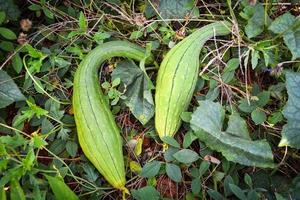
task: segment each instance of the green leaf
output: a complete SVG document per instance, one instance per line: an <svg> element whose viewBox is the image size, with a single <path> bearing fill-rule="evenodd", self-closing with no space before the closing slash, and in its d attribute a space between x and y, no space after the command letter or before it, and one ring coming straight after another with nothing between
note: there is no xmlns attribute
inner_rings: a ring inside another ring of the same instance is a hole
<svg viewBox="0 0 300 200"><path fill-rule="evenodd" d="M153 117L154 113L154 104L152 95L151 91L154 87L151 81L145 72L140 69L133 61L129 60L124 60L126 61L120 62L117 66L117 68L113 71L112 76L113 80L120 77L122 83L125 91L124 95L128 98L125 99L125 103L129 108L135 117L144 125Z"/></svg>
<svg viewBox="0 0 300 200"><path fill-rule="evenodd" d="M12 58L12 65L15 71L19 74L21 72L23 65L22 59L21 58L19 54L20 53L16 53Z"/></svg>
<svg viewBox="0 0 300 200"><path fill-rule="evenodd" d="M273 157L271 149L268 143L264 140L254 141L240 137L236 134L232 135L232 134L222 130L223 123L225 115L224 109L222 107L219 103L215 103L207 100L205 101L199 101L200 106L197 109L192 115L191 126L195 133L199 138L202 141L210 148L217 151L222 153L225 158L230 161L237 162L244 165L262 167L274 167L273 161Z"/></svg>
<svg viewBox="0 0 300 200"><path fill-rule="evenodd" d="M174 154L173 153L173 157L177 160L182 163L188 164L196 161L199 159L199 155L196 152L189 149L183 149L179 151Z"/></svg>
<svg viewBox="0 0 300 200"><path fill-rule="evenodd" d="M251 177L246 173L244 176L244 181L251 189L253 186L253 185Z"/></svg>
<svg viewBox="0 0 300 200"><path fill-rule="evenodd" d="M192 180L191 184L191 188L194 195L196 195L200 193L201 189L201 180L200 178L196 178Z"/></svg>
<svg viewBox="0 0 300 200"><path fill-rule="evenodd" d="M293 56L292 60L294 60L300 57L300 20L288 12L276 18L272 23L268 29L277 34L283 34L283 38L285 43L291 52Z"/></svg>
<svg viewBox="0 0 300 200"><path fill-rule="evenodd" d="M0 71L0 108L3 108L9 105L14 102L18 101L22 101L26 99L19 89L17 85L15 84L13 80L5 71L1 70Z"/></svg>
<svg viewBox="0 0 300 200"><path fill-rule="evenodd" d="M212 190L208 190L207 192L212 199L217 200L224 200L224 198L218 191Z"/></svg>
<svg viewBox="0 0 300 200"><path fill-rule="evenodd" d="M10 199L13 200L26 200L26 198L23 190L19 183L19 181L15 179L12 179L10 183Z"/></svg>
<svg viewBox="0 0 300 200"><path fill-rule="evenodd" d="M139 174L143 177L147 177L147 178L156 176L158 173L161 167L161 163L158 161L154 161L146 163L144 167L143 166L141 173Z"/></svg>
<svg viewBox="0 0 300 200"><path fill-rule="evenodd" d="M79 18L79 27L82 31L86 31L87 27L87 19L86 19L84 14L81 10Z"/></svg>
<svg viewBox="0 0 300 200"><path fill-rule="evenodd" d="M191 144L191 143L197 139L197 135L196 137L194 133L193 132L193 131L188 131L184 136L183 144L183 148L188 148Z"/></svg>
<svg viewBox="0 0 300 200"><path fill-rule="evenodd" d="M182 112L180 116L183 121L189 123L189 122L191 118L191 114L193 113L189 112Z"/></svg>
<svg viewBox="0 0 300 200"><path fill-rule="evenodd" d="M13 40L17 39L17 37L15 33L9 29L8 28L0 27L0 35L1 35L5 38L9 40Z"/></svg>
<svg viewBox="0 0 300 200"><path fill-rule="evenodd" d="M176 182L180 182L182 178L181 170L180 169L177 165L170 163L166 163L166 172L169 178L174 181Z"/></svg>
<svg viewBox="0 0 300 200"><path fill-rule="evenodd" d="M135 40L143 36L143 32L141 31L133 31L130 36L129 39L131 40Z"/></svg>
<svg viewBox="0 0 300 200"><path fill-rule="evenodd" d="M14 46L12 42L6 41L2 41L0 44L0 48L5 51L9 52L14 50Z"/></svg>
<svg viewBox="0 0 300 200"><path fill-rule="evenodd" d="M210 166L210 162L204 160L204 161L201 162L199 169L199 177L201 178L209 168Z"/></svg>
<svg viewBox="0 0 300 200"><path fill-rule="evenodd" d="M266 120L266 114L262 111L260 109L256 109L251 113L251 117L252 119L256 125L263 124L263 122L267 121Z"/></svg>
<svg viewBox="0 0 300 200"><path fill-rule="evenodd" d="M225 69L224 67L224 72L229 72L234 71L238 68L240 63L238 58L234 58L230 59L227 63Z"/></svg>
<svg viewBox="0 0 300 200"><path fill-rule="evenodd" d="M57 200L67 200L65 199L72 200L79 200L79 199L73 191L66 185L63 180L57 177L54 177L46 175L45 175L52 190Z"/></svg>
<svg viewBox="0 0 300 200"><path fill-rule="evenodd" d="M158 191L152 186L148 186L141 188L137 190L131 190L132 195L134 199L139 200L158 200L160 199L160 195Z"/></svg>
<svg viewBox="0 0 300 200"><path fill-rule="evenodd" d="M242 190L237 186L233 184L229 184L229 186L231 190L234 194L234 195L240 199L241 200L247 200L247 198Z"/></svg>
<svg viewBox="0 0 300 200"><path fill-rule="evenodd" d="M174 156L173 158L174 153L178 152L180 150L177 148L175 148L171 146L165 151L164 156L164 158L166 162L170 162L175 160Z"/></svg>
<svg viewBox="0 0 300 200"><path fill-rule="evenodd" d="M263 32L265 21L265 17L264 8L262 4L258 3L253 6L251 5L245 7L242 13L240 13L241 16L246 19L248 23L247 24L245 27L245 31L248 38L252 38L257 36Z"/></svg>
<svg viewBox="0 0 300 200"><path fill-rule="evenodd" d="M5 12L1 11L0 12L0 26L5 20L6 16Z"/></svg>
<svg viewBox="0 0 300 200"><path fill-rule="evenodd" d="M22 160L22 165L24 169L28 171L31 170L31 169L34 164L35 159L36 159L33 149L31 148L28 152L25 158L25 159Z"/></svg>
<svg viewBox="0 0 300 200"><path fill-rule="evenodd" d="M167 136L163 137L160 139L165 143L174 147L179 148L180 148L180 145L173 137Z"/></svg>
<svg viewBox="0 0 300 200"><path fill-rule="evenodd" d="M48 9L44 7L42 9L44 14L49 18L52 19L54 19L54 14Z"/></svg>
<svg viewBox="0 0 300 200"><path fill-rule="evenodd" d="M195 1L193 0L161 0L159 1L159 5L158 12L159 10L160 16L164 19L183 19L185 16L191 14L189 15L193 16L197 15L199 11L198 8L194 6Z"/></svg>
<svg viewBox="0 0 300 200"><path fill-rule="evenodd" d="M228 126L226 131L231 134L245 139L250 140L249 131L248 133L247 125L246 121L242 119L238 113L236 112L235 112L229 116Z"/></svg>
<svg viewBox="0 0 300 200"><path fill-rule="evenodd" d="M76 143L72 141L68 141L66 145L66 149L70 156L74 158L75 157L77 153L78 147L77 143Z"/></svg>
<svg viewBox="0 0 300 200"><path fill-rule="evenodd" d="M284 116L287 120L287 124L283 126L282 133L281 131L282 137L280 141L279 146L279 147L288 146L300 149L300 115L299 117L300 109L300 103L299 105L300 99L299 95L300 93L300 73L288 72L286 74L286 85L288 96L288 100L284 108L283 113Z"/></svg>

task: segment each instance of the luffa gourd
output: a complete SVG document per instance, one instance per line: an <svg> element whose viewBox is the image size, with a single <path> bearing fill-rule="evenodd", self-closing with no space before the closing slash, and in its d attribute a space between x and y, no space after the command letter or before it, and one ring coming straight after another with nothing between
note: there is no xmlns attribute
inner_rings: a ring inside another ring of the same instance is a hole
<svg viewBox="0 0 300 200"><path fill-rule="evenodd" d="M181 121L180 114L186 110L192 98L198 77L199 69L199 55L204 44L207 40L215 36L225 35L231 33L231 23L224 21L219 21L205 26L196 31L184 39L172 48L167 54L163 60L159 69L156 83L155 106L155 126L160 138L167 136L173 136L180 127Z"/></svg>
<svg viewBox="0 0 300 200"><path fill-rule="evenodd" d="M98 71L102 62L113 57L127 57L139 61L145 58L145 50L137 45L123 41L115 41L102 44L88 53L81 63L76 72L74 81L73 94L73 107L79 141L81 147L85 155L112 186L118 189L126 192L125 183L125 174L122 147L122 139L120 135L119 130L109 106L105 99L100 87L98 77ZM150 60L149 58L146 62Z"/></svg>

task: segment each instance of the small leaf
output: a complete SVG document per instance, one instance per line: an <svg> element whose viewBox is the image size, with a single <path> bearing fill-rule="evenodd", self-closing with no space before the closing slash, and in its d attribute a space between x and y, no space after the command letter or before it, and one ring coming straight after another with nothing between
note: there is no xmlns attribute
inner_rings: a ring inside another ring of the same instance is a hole
<svg viewBox="0 0 300 200"><path fill-rule="evenodd" d="M245 183L252 189L253 185L251 177L246 173L245 172L244 179Z"/></svg>
<svg viewBox="0 0 300 200"><path fill-rule="evenodd" d="M82 31L86 31L87 27L87 21L83 12L81 10L79 18L79 27Z"/></svg>
<svg viewBox="0 0 300 200"><path fill-rule="evenodd" d="M11 181L10 186L10 199L13 200L26 200L26 198L23 190L19 183L19 181L13 178Z"/></svg>
<svg viewBox="0 0 300 200"><path fill-rule="evenodd" d="M182 178L181 170L180 169L177 165L170 163L166 163L166 172L169 178L174 181L176 182L180 182Z"/></svg>
<svg viewBox="0 0 300 200"><path fill-rule="evenodd" d="M212 199L217 200L224 200L224 197L218 192L214 190L208 190L207 192Z"/></svg>
<svg viewBox="0 0 300 200"><path fill-rule="evenodd" d="M66 149L70 156L74 158L75 157L77 153L78 147L77 143L76 143L72 141L68 141L66 145Z"/></svg>
<svg viewBox="0 0 300 200"><path fill-rule="evenodd" d="M161 163L158 161L154 161L150 162L146 163L146 164L142 169L141 173L139 174L143 177L147 177L147 178L156 176L158 173L161 167Z"/></svg>
<svg viewBox="0 0 300 200"><path fill-rule="evenodd" d="M191 114L193 113L189 112L182 112L180 116L183 121L189 123L189 122L191 119Z"/></svg>
<svg viewBox="0 0 300 200"><path fill-rule="evenodd" d="M140 173L142 169L139 163L135 161L130 161L129 166L130 166L130 170L133 172L138 173Z"/></svg>
<svg viewBox="0 0 300 200"><path fill-rule="evenodd" d="M17 53L13 56L12 61L12 65L15 71L19 74L21 72L23 65L22 59L21 58L19 54L20 53Z"/></svg>
<svg viewBox="0 0 300 200"><path fill-rule="evenodd" d="M202 161L199 168L199 177L202 177L209 168L210 166L210 162L206 161Z"/></svg>
<svg viewBox="0 0 300 200"><path fill-rule="evenodd" d="M137 190L131 190L132 195L134 199L139 200L158 200L160 199L160 195L158 191L153 187L151 186L147 186L142 188L141 188Z"/></svg>
<svg viewBox="0 0 300 200"><path fill-rule="evenodd" d="M224 72L226 72L235 71L239 66L240 62L238 58L234 58L230 59L227 63L225 69L224 67Z"/></svg>
<svg viewBox="0 0 300 200"><path fill-rule="evenodd" d="M251 114L251 117L253 121L254 121L256 125L261 124L266 121L266 114L262 111L259 109L254 110Z"/></svg>
<svg viewBox="0 0 300 200"><path fill-rule="evenodd" d="M17 37L14 32L7 28L1 27L0 28L0 35L1 35L5 38L9 40L13 40L17 39Z"/></svg>
<svg viewBox="0 0 300 200"><path fill-rule="evenodd" d="M177 160L182 163L186 163L186 164L194 162L198 160L199 159L199 155L195 152L189 149L183 149L179 151L174 154L173 157Z"/></svg>
<svg viewBox="0 0 300 200"><path fill-rule="evenodd" d="M162 137L161 140L165 143L177 148L180 148L180 145L174 138L169 136L164 136L166 137Z"/></svg>
<svg viewBox="0 0 300 200"><path fill-rule="evenodd" d="M57 177L53 177L51 176L45 175L52 190L57 200L67 200L65 199L72 200L79 200L79 199L76 195L61 179Z"/></svg>
<svg viewBox="0 0 300 200"><path fill-rule="evenodd" d="M200 178L196 178L192 180L191 187L193 194L196 195L200 193L201 189L201 180Z"/></svg>
<svg viewBox="0 0 300 200"><path fill-rule="evenodd" d="M131 34L129 39L131 40L135 40L143 36L143 32L141 31L133 31Z"/></svg>
<svg viewBox="0 0 300 200"><path fill-rule="evenodd" d="M0 26L5 20L6 16L5 12L1 11L0 14Z"/></svg>
<svg viewBox="0 0 300 200"><path fill-rule="evenodd" d="M175 158L173 156L175 153L179 151L179 149L177 148L175 148L171 146L164 152L164 158L166 162L171 162L175 160Z"/></svg>
<svg viewBox="0 0 300 200"><path fill-rule="evenodd" d="M54 14L48 9L44 7L42 9L44 14L49 18L52 19L54 19Z"/></svg>
<svg viewBox="0 0 300 200"><path fill-rule="evenodd" d="M137 141L137 144L135 146L134 151L136 155L137 156L141 155L142 151L143 142L143 138L139 138Z"/></svg>
<svg viewBox="0 0 300 200"><path fill-rule="evenodd" d="M188 148L191 144L191 143L197 139L197 136L194 135L193 131L188 131L184 136L183 144L183 148Z"/></svg>
<svg viewBox="0 0 300 200"><path fill-rule="evenodd" d="M229 186L231 190L234 194L234 195L240 199L241 200L247 200L247 198L242 190L237 186L233 184L229 184Z"/></svg>

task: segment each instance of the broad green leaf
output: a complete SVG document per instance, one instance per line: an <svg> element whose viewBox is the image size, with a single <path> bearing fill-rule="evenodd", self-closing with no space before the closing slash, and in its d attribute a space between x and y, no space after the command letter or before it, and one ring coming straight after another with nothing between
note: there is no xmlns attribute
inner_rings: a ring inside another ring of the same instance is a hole
<svg viewBox="0 0 300 200"><path fill-rule="evenodd" d="M32 170L31 169L34 164L35 159L36 159L33 148L31 148L28 152L25 158L25 159L22 160L22 165L24 169L30 171L28 170Z"/></svg>
<svg viewBox="0 0 300 200"><path fill-rule="evenodd" d="M52 19L54 19L54 14L48 9L44 7L42 9L44 14L49 18Z"/></svg>
<svg viewBox="0 0 300 200"><path fill-rule="evenodd" d="M0 42L0 49L1 49L5 51L9 52L14 50L14 46L12 42L7 41L4 41Z"/></svg>
<svg viewBox="0 0 300 200"><path fill-rule="evenodd" d="M251 117L254 122L256 125L263 124L264 121L265 123L266 119L266 115L263 111L259 109L255 109L255 110L251 112Z"/></svg>
<svg viewBox="0 0 300 200"><path fill-rule="evenodd" d="M199 169L199 177L201 178L209 168L210 166L210 162L204 160L204 161L201 162Z"/></svg>
<svg viewBox="0 0 300 200"><path fill-rule="evenodd" d="M234 195L240 199L241 200L247 200L247 198L242 190L237 186L233 184L229 184L229 186L231 190L234 194Z"/></svg>
<svg viewBox="0 0 300 200"><path fill-rule="evenodd" d="M253 186L253 185L251 177L246 173L244 176L244 181L251 189Z"/></svg>
<svg viewBox="0 0 300 200"><path fill-rule="evenodd" d="M197 135L196 137L194 133L193 132L193 131L188 131L184 136L183 144L183 148L188 148L192 143L194 141L197 139Z"/></svg>
<svg viewBox="0 0 300 200"><path fill-rule="evenodd" d="M70 156L74 158L75 157L77 153L78 147L77 143L72 141L68 141L66 144L66 149Z"/></svg>
<svg viewBox="0 0 300 200"><path fill-rule="evenodd" d="M218 191L212 190L208 190L207 192L212 199L217 200L224 200L225 199Z"/></svg>
<svg viewBox="0 0 300 200"><path fill-rule="evenodd" d="M257 36L263 32L265 21L265 17L264 8L262 4L258 3L254 5L249 5L245 7L242 13L239 14L243 17L243 18L247 20L248 23L247 24L245 27L245 31L248 38L252 38Z"/></svg>
<svg viewBox="0 0 300 200"><path fill-rule="evenodd" d="M181 170L180 170L179 166L176 165L171 163L166 163L166 172L169 178L174 181L176 182L180 182L182 178Z"/></svg>
<svg viewBox="0 0 300 200"><path fill-rule="evenodd" d="M200 193L202 185L201 187L201 180L200 178L196 178L194 179L193 179L191 183L191 187L193 194L197 195L198 194Z"/></svg>
<svg viewBox="0 0 300 200"><path fill-rule="evenodd" d="M23 189L22 189L18 180L13 178L10 183L10 199L13 200L24 200L26 199Z"/></svg>
<svg viewBox="0 0 300 200"><path fill-rule="evenodd" d="M288 12L276 18L272 23L268 29L277 34L282 34L285 43L291 52L293 56L292 60L294 60L300 57L300 20Z"/></svg>
<svg viewBox="0 0 300 200"><path fill-rule="evenodd" d="M158 161L154 161L146 163L144 167L143 167L141 172L140 174L141 176L149 178L149 177L153 177L157 175L161 167L161 163Z"/></svg>
<svg viewBox="0 0 300 200"><path fill-rule="evenodd" d="M183 149L179 151L174 154L173 153L173 157L177 160L182 163L188 164L196 161L199 159L199 155L196 152L189 149Z"/></svg>
<svg viewBox="0 0 300 200"><path fill-rule="evenodd" d="M1 35L5 38L9 40L13 40L17 39L17 37L15 33L9 29L8 28L0 27L0 35Z"/></svg>
<svg viewBox="0 0 300 200"><path fill-rule="evenodd" d="M13 56L12 61L12 65L15 71L19 74L21 72L23 65L22 59L21 58L19 54L20 53L17 53Z"/></svg>
<svg viewBox="0 0 300 200"><path fill-rule="evenodd" d="M7 106L16 101L21 101L25 100L25 98L23 94L21 92L18 87L14 82L13 80L5 71L1 70L0 71L0 108L3 108Z"/></svg>
<svg viewBox="0 0 300 200"><path fill-rule="evenodd" d="M163 137L160 139L165 143L174 147L179 148L180 148L180 145L173 137L167 136Z"/></svg>
<svg viewBox="0 0 300 200"><path fill-rule="evenodd" d="M179 151L179 149L177 148L175 148L171 146L164 152L164 158L166 162L170 162L175 160L175 158L173 156L175 153Z"/></svg>
<svg viewBox="0 0 300 200"><path fill-rule="evenodd" d="M148 186L141 188L137 190L131 190L132 195L134 199L139 200L158 200L160 199L160 195L158 191L152 186Z"/></svg>
<svg viewBox="0 0 300 200"><path fill-rule="evenodd" d="M248 133L247 125L246 121L242 119L238 113L236 112L235 112L229 116L228 126L226 131L231 134L235 136L240 137L245 139L250 140L249 131Z"/></svg>
<svg viewBox="0 0 300 200"><path fill-rule="evenodd" d="M79 199L73 191L66 185L63 180L57 177L54 177L46 175L45 175L52 190L57 200L67 200L65 199L72 200L79 200Z"/></svg>
<svg viewBox="0 0 300 200"><path fill-rule="evenodd" d="M113 79L120 78L122 83L125 91L124 95L128 98L125 99L125 103L129 108L133 114L142 124L146 124L154 115L154 104L152 95L151 91L154 87L151 81L145 72L142 71L133 61L129 60L124 60L126 61L120 62L117 66L117 68L113 71L112 76Z"/></svg>
<svg viewBox="0 0 300 200"><path fill-rule="evenodd" d="M224 72L227 72L234 71L238 68L240 63L238 58L234 58L230 59L227 63L225 69L224 67Z"/></svg>
<svg viewBox="0 0 300 200"><path fill-rule="evenodd" d="M133 31L130 36L129 39L131 40L135 40L143 36L143 32L141 31Z"/></svg>
<svg viewBox="0 0 300 200"><path fill-rule="evenodd" d="M217 151L222 153L225 158L230 161L237 162L244 165L262 167L274 167L273 161L273 157L271 149L269 145L265 140L251 141L250 139L246 139L240 136L234 135L222 130L225 114L224 110L220 104L209 101L199 101L200 106L197 109L192 115L191 126L195 133L199 138L202 141L210 148Z"/></svg>
<svg viewBox="0 0 300 200"><path fill-rule="evenodd" d="M281 131L282 136L281 140L279 144L279 147L288 146L300 149L300 95L299 97L300 91L300 73L288 72L286 74L286 84L288 95L288 100L285 107L284 106L283 114L284 116L287 120L287 124L283 126L282 133Z"/></svg>
<svg viewBox="0 0 300 200"><path fill-rule="evenodd" d="M193 0L160 0L159 2L159 6L158 10L160 14L160 16L164 19L182 19L187 15L193 16L198 15L199 10L194 6L195 1Z"/></svg>

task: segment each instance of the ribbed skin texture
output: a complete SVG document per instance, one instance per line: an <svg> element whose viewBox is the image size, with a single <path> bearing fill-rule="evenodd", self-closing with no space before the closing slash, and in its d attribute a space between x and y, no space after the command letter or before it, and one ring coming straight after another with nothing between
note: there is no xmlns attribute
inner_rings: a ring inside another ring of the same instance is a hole
<svg viewBox="0 0 300 200"><path fill-rule="evenodd" d="M220 21L205 26L196 31L181 41L169 51L163 60L159 69L156 83L155 106L155 126L160 138L167 136L173 136L179 128L181 123L180 114L186 110L192 98L198 77L199 69L199 54L205 42L209 39L215 36L225 35L231 33L231 23L224 21Z"/></svg>
<svg viewBox="0 0 300 200"><path fill-rule="evenodd" d="M118 128L109 106L105 100L99 84L98 71L101 63L110 58L117 56L130 58L138 61L143 59L145 55L145 50L137 45L123 41L113 41L101 45L90 52L81 63L76 72L74 81L73 94L73 106L79 141L81 148L86 156L113 187L122 190L126 190L125 185L125 174L122 147L122 139Z"/></svg>

